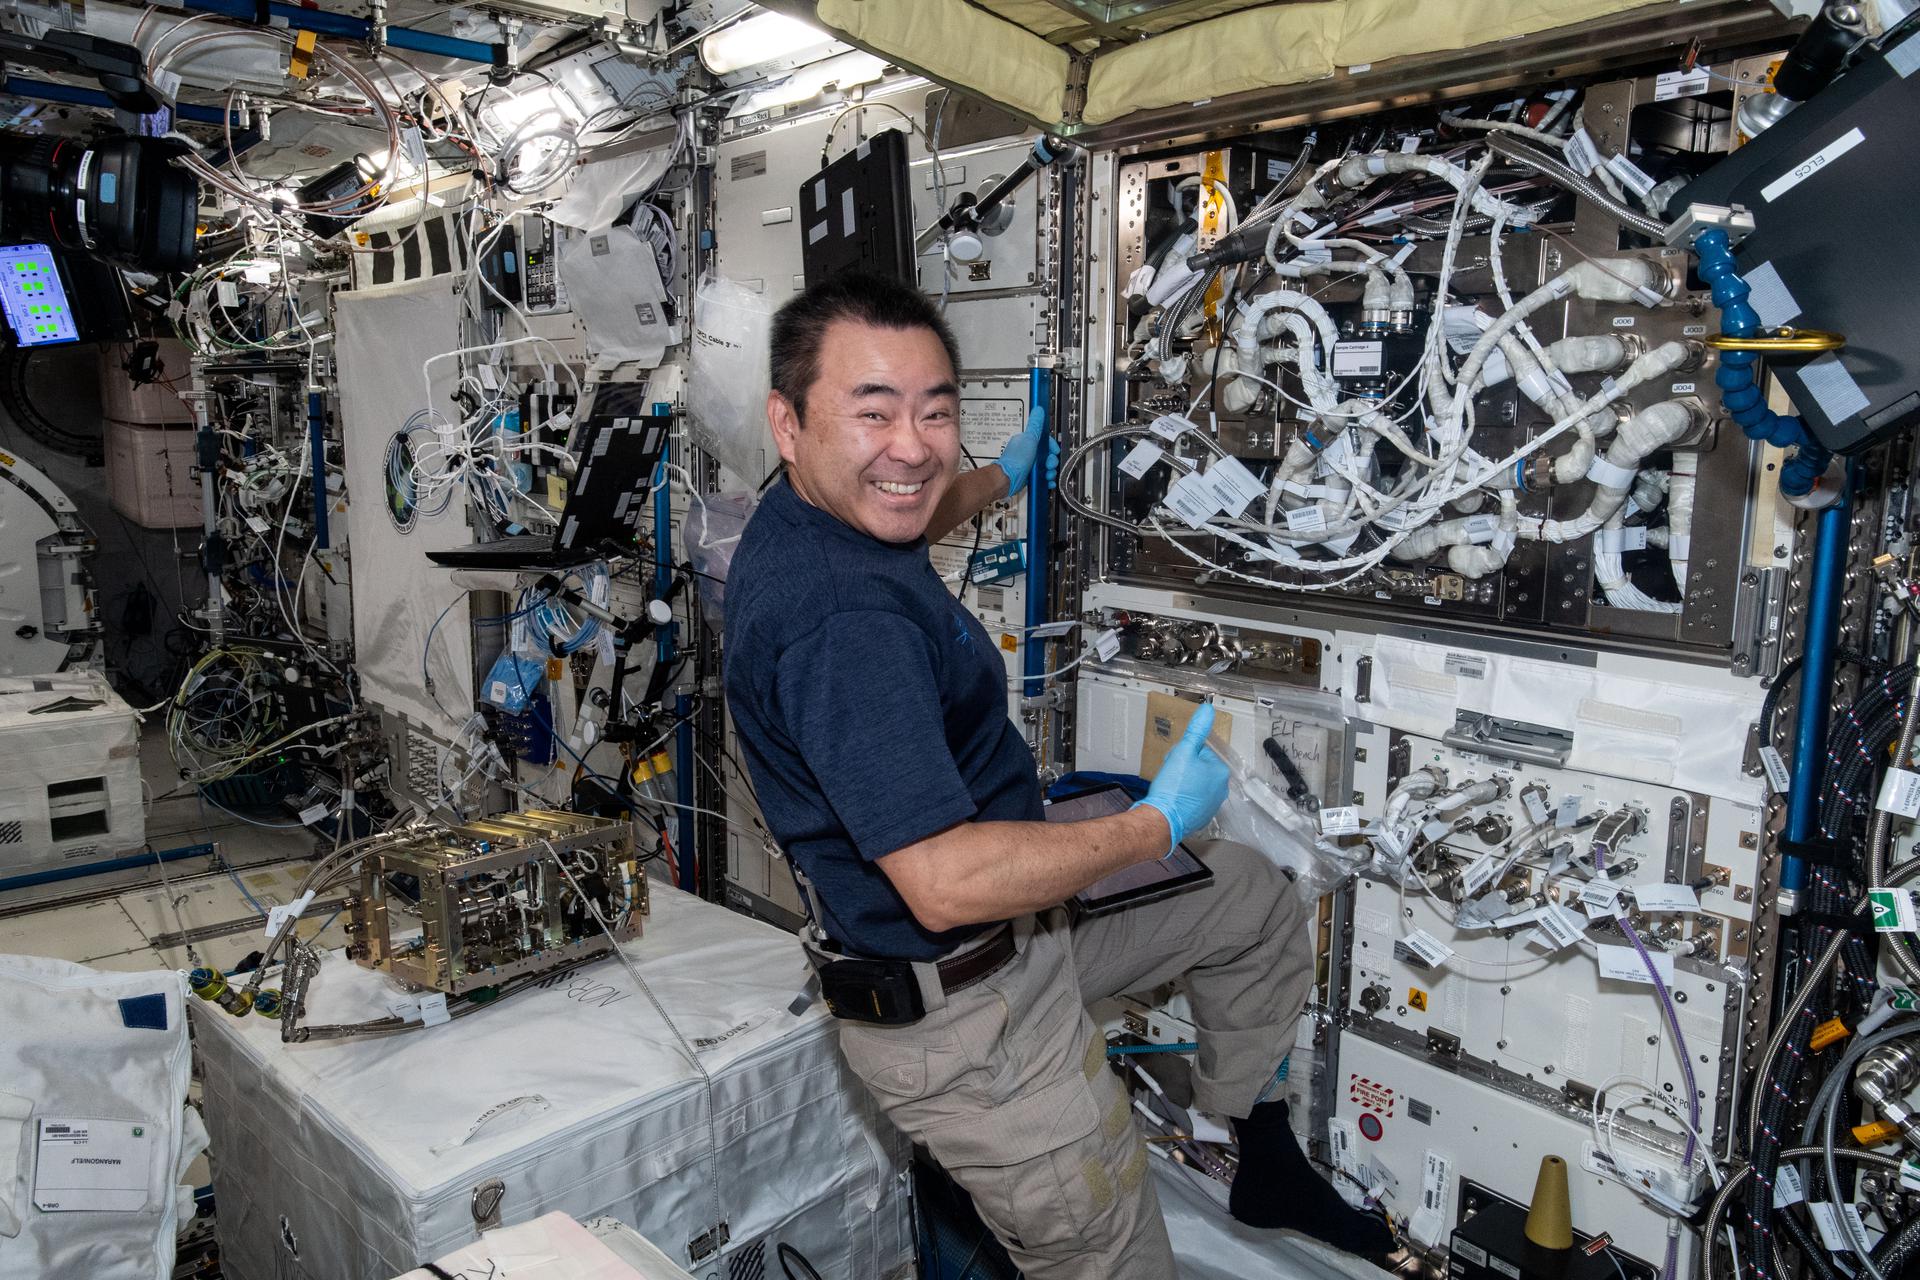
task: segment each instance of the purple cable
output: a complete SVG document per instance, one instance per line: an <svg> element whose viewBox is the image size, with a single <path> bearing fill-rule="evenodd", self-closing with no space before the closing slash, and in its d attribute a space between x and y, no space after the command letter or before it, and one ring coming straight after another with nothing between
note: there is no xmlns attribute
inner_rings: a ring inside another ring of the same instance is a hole
<svg viewBox="0 0 1920 1280"><path fill-rule="evenodd" d="M1677 1020L1677 1012L1669 992L1640 936L1623 913L1615 917L1623 932L1643 963L1653 984L1666 1021L1675 1039L1675 1044L1684 1079L1690 1124L1683 1153L1683 1167L1690 1170L1697 1143L1696 1135L1700 1124L1698 1097L1688 1046ZM1662 1277L1672 1277L1677 1262L1677 1241L1670 1237ZM1606 849L1605 843L1596 841L1591 849L1596 873L1603 872Z"/></svg>

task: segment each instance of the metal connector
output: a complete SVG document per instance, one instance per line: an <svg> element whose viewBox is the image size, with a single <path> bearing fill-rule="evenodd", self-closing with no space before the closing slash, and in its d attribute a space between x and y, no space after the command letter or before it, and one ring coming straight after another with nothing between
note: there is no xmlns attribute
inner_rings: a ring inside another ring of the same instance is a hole
<svg viewBox="0 0 1920 1280"><path fill-rule="evenodd" d="M1737 245L1756 229L1753 214L1741 205L1725 206L1694 202L1668 225L1663 235L1664 242L1669 245L1690 245L1705 231L1716 228L1726 231L1731 244Z"/></svg>

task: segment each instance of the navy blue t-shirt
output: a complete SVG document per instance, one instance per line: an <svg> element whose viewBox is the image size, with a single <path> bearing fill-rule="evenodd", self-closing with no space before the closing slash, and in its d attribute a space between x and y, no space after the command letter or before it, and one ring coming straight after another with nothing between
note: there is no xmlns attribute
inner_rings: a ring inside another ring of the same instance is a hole
<svg viewBox="0 0 1920 1280"><path fill-rule="evenodd" d="M763 815L774 838L812 881L823 904L823 927L834 941L863 956L923 960L942 955L981 930L977 925L936 934L920 926L875 860L966 821L1041 821L1045 815L1033 756L1007 714L1006 668L985 629L957 602L931 566L925 541L889 545L860 532L800 499L784 478L769 490L745 530L728 572L725 633L725 689Z"/></svg>

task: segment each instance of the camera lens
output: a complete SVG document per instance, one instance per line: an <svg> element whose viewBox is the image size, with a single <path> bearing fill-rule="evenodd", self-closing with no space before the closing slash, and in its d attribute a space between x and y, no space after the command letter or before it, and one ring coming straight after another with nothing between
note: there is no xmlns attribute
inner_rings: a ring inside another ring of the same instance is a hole
<svg viewBox="0 0 1920 1280"><path fill-rule="evenodd" d="M60 245L152 271L183 270L193 266L198 187L195 178L170 163L179 146L156 138L117 136L91 142L65 137L22 137L0 137L0 230L12 239L50 237Z"/></svg>

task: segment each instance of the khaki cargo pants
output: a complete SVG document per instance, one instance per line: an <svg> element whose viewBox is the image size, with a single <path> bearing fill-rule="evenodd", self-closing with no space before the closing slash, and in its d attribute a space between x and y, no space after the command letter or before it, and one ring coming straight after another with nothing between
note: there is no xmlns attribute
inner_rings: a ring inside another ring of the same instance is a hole
<svg viewBox="0 0 1920 1280"><path fill-rule="evenodd" d="M941 992L930 965L916 965L929 1014L910 1027L841 1023L841 1046L848 1062L898 1129L920 1142L971 1195L981 1215L1029 1280L1170 1280L1177 1272L1124 1084L1105 1066L1105 1040L1086 1012L1086 1004L1185 976L1199 1034L1194 1105L1225 1116L1245 1116L1288 1052L1312 980L1311 918L1286 873L1246 846L1215 840L1194 848L1216 874L1212 885L1156 903L1071 924L1063 908L1015 922L1019 952L995 973L950 997Z"/></svg>

